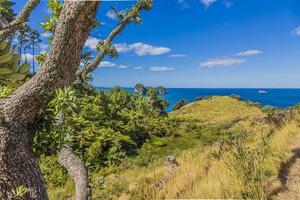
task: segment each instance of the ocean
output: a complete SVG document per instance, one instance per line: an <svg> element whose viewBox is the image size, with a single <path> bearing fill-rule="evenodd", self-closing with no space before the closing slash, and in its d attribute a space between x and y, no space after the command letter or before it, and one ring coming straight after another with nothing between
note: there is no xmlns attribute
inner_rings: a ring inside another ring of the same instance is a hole
<svg viewBox="0 0 300 200"><path fill-rule="evenodd" d="M300 89L236 89L210 88L204 89L206 88L167 88L169 94L161 96L168 101L169 105L166 111L171 111L175 103L182 99L186 99L190 102L193 102L196 97L203 97L216 95L221 96L227 96L233 94L240 95L241 99L246 101L249 100L253 102L258 102L264 105L270 105L275 106L281 108L288 108L297 104L300 103ZM132 92L135 90L132 88L125 88L128 92ZM263 94L258 92L261 90L268 92ZM102 87L97 89L103 89Z"/></svg>

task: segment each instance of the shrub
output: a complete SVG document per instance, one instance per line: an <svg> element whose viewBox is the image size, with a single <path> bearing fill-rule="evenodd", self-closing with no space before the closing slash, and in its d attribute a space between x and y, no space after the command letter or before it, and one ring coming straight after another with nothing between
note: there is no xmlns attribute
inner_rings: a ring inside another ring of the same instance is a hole
<svg viewBox="0 0 300 200"><path fill-rule="evenodd" d="M197 101L201 101L203 98L199 96L195 98L194 101L196 102Z"/></svg>
<svg viewBox="0 0 300 200"><path fill-rule="evenodd" d="M63 186L68 178L67 172L65 171L63 167L59 164L58 159L56 156L41 156L40 159L40 165L41 169L44 179L48 186L60 187Z"/></svg>
<svg viewBox="0 0 300 200"><path fill-rule="evenodd" d="M237 100L241 100L241 97L239 95L233 94L231 95L230 96L230 97Z"/></svg>
<svg viewBox="0 0 300 200"><path fill-rule="evenodd" d="M267 113L271 113L277 110L279 108L269 105L265 105L267 106L264 106L261 108L262 112Z"/></svg>
<svg viewBox="0 0 300 200"><path fill-rule="evenodd" d="M165 111L167 103L156 94L149 94L149 96L142 96L129 93L118 87L106 92L93 90L91 87L79 87L75 87L56 91L56 97L50 102L48 111L42 115L41 120L42 122L34 139L34 152L38 155L48 155L55 154L63 144L69 144L80 157L84 159L86 165L90 168L119 165L126 156L135 155L140 147L151 137L163 137L173 134L174 130L174 123L167 115Z"/></svg>
<svg viewBox="0 0 300 200"><path fill-rule="evenodd" d="M181 100L174 105L173 107L173 111L179 110L180 108L188 104L189 103L188 100L184 99Z"/></svg>
<svg viewBox="0 0 300 200"><path fill-rule="evenodd" d="M247 133L242 131L237 133L233 135L229 138L223 141L225 145L227 145L229 151L228 155L224 150L224 145L222 149L221 153L227 167L241 184L242 188L243 195L245 199L266 199L266 195L264 189L264 184L269 174L264 167L265 161L267 157L271 155L271 149L270 145L271 137L271 133L266 135L262 135L262 140L253 147L248 147L247 142L249 141L249 137Z"/></svg>

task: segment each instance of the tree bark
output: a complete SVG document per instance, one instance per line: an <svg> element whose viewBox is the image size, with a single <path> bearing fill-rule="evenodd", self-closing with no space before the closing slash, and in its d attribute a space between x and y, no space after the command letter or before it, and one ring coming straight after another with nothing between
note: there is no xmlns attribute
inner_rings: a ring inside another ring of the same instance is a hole
<svg viewBox="0 0 300 200"><path fill-rule="evenodd" d="M19 15L11 22L0 30L0 39L6 38L13 33L14 33L17 28L24 23L28 21L30 15L37 5L39 4L40 0L29 0L21 11Z"/></svg>
<svg viewBox="0 0 300 200"><path fill-rule="evenodd" d="M95 24L95 17L99 2L93 1L65 1L60 16L58 26L56 30L50 51L42 68L34 77L23 85L7 98L0 101L0 192L0 199L18 199L16 192L20 186L24 186L26 189L25 199L30 199L44 200L48 199L46 190L39 167L38 162L32 153L31 146L31 127L34 127L34 121L39 111L46 105L56 89L70 85L75 80L77 67L80 62L80 57L82 49L91 29Z"/></svg>
<svg viewBox="0 0 300 200"><path fill-rule="evenodd" d="M89 198L89 193L88 176L88 172L84 164L81 159L77 156L69 146L67 146L62 148L60 152L58 153L59 159L59 163L63 166L65 167L68 172L68 173L72 178L74 180L76 193L76 200L88 200Z"/></svg>

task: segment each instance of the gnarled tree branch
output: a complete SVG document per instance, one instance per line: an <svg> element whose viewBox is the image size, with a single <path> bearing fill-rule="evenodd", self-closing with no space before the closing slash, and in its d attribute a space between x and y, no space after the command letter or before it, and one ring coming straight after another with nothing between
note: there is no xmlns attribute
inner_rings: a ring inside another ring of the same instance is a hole
<svg viewBox="0 0 300 200"><path fill-rule="evenodd" d="M28 21L30 15L37 5L39 4L40 0L29 0L23 8L17 17L11 22L6 26L1 29L3 30L0 30L0 39L4 39L15 32L19 26Z"/></svg>
<svg viewBox="0 0 300 200"><path fill-rule="evenodd" d="M123 19L120 22L112 31L104 41L102 45L103 48L101 49L93 61L89 64L83 68L77 71L77 76L80 78L85 76L96 69L106 55L110 53L110 52L107 47L110 47L113 40L126 26L127 25L133 22L137 23L136 19L133 19L139 16L141 10L146 9L146 10L150 8L152 4L152 0L139 0L133 7L131 11L125 15Z"/></svg>
<svg viewBox="0 0 300 200"><path fill-rule="evenodd" d="M75 184L76 196L76 200L88 200L89 198L88 174L88 172L84 164L80 158L74 153L71 147L67 146L66 146L62 148L58 154L60 164L65 167L68 172L68 173L72 178Z"/></svg>

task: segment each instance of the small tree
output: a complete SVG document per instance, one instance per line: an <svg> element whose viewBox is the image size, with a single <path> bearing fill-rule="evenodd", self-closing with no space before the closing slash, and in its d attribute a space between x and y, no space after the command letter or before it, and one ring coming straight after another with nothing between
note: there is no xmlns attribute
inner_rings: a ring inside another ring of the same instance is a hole
<svg viewBox="0 0 300 200"><path fill-rule="evenodd" d="M198 101L204 100L202 99L204 98L199 96L195 98L194 100L195 102Z"/></svg>
<svg viewBox="0 0 300 200"><path fill-rule="evenodd" d="M137 94L145 96L143 95L146 95L147 91L146 87L143 85L143 84L139 83L135 85L134 90Z"/></svg>
<svg viewBox="0 0 300 200"><path fill-rule="evenodd" d="M159 86L154 89L158 92L159 95L163 95L167 94L167 89L162 86Z"/></svg>
<svg viewBox="0 0 300 200"><path fill-rule="evenodd" d="M179 110L180 108L188 104L189 103L188 100L184 99L182 99L176 103L173 107L173 111Z"/></svg>

